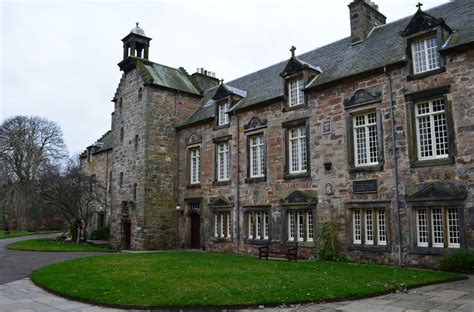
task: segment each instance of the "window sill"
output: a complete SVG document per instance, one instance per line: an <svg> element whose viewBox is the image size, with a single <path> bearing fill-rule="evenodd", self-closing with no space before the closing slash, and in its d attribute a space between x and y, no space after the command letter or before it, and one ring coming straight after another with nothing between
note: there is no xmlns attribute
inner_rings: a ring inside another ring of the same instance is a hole
<svg viewBox="0 0 474 312"><path fill-rule="evenodd" d="M213 184L215 186L222 186L231 185L231 181L229 180L225 180L227 181L214 181Z"/></svg>
<svg viewBox="0 0 474 312"><path fill-rule="evenodd" d="M434 247L421 247L415 246L410 248L410 254L427 255L432 255L437 256L442 255L448 252L454 250L458 250L462 248L454 248Z"/></svg>
<svg viewBox="0 0 474 312"><path fill-rule="evenodd" d="M306 103L302 103L302 104L295 105L290 107L291 106L285 106L282 111L285 112L296 110L301 108L305 108L307 107Z"/></svg>
<svg viewBox="0 0 474 312"><path fill-rule="evenodd" d="M351 167L349 169L349 173L368 173L378 171L383 171L384 166L383 162L379 163L380 164L374 165L365 166Z"/></svg>
<svg viewBox="0 0 474 312"><path fill-rule="evenodd" d="M230 243L232 242L232 238L227 238L215 237L211 237L210 240L211 241L215 243Z"/></svg>
<svg viewBox="0 0 474 312"><path fill-rule="evenodd" d="M433 75L441 73L446 71L446 70L445 66L442 66L442 67L432 70L424 72L417 74L412 74L407 76L407 81L410 81L427 77Z"/></svg>
<svg viewBox="0 0 474 312"><path fill-rule="evenodd" d="M228 128L230 127L230 121L229 123L222 125L217 125L217 123L214 127L214 131L215 130L221 129Z"/></svg>
<svg viewBox="0 0 474 312"><path fill-rule="evenodd" d="M285 180L300 179L306 178L310 178L310 173L308 172L305 172L301 173L290 173L285 175L284 178Z"/></svg>
<svg viewBox="0 0 474 312"><path fill-rule="evenodd" d="M270 240L271 239L253 239L245 238L244 241L245 244L261 245L265 245L269 244Z"/></svg>
<svg viewBox="0 0 474 312"><path fill-rule="evenodd" d="M246 178L245 181L247 183L257 183L266 182L266 177L264 176L262 177L256 177Z"/></svg>
<svg viewBox="0 0 474 312"><path fill-rule="evenodd" d="M426 167L433 166L455 164L454 156L448 156L450 157L436 159L422 160L416 160L410 161L410 168L414 168Z"/></svg>
<svg viewBox="0 0 474 312"><path fill-rule="evenodd" d="M190 189L201 188L201 184L199 183L197 184L189 184L185 187L188 189Z"/></svg>
<svg viewBox="0 0 474 312"><path fill-rule="evenodd" d="M347 246L348 250L355 251L361 251L380 252L390 252L391 250L390 245L373 245L357 244L349 243Z"/></svg>

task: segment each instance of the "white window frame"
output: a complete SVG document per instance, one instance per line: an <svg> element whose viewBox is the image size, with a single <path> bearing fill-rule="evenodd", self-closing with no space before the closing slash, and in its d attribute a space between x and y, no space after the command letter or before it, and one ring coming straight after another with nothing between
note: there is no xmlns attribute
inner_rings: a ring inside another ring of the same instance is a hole
<svg viewBox="0 0 474 312"><path fill-rule="evenodd" d="M232 230L231 227L231 212L229 211L218 211L214 212L214 237L219 238L221 238L230 239Z"/></svg>
<svg viewBox="0 0 474 312"><path fill-rule="evenodd" d="M288 82L288 106L291 107L297 106L303 104L304 104L304 90L303 92L304 84L304 80L302 79L296 79Z"/></svg>
<svg viewBox="0 0 474 312"><path fill-rule="evenodd" d="M216 145L217 151L217 181L229 181L230 179L230 142L225 142L219 143Z"/></svg>
<svg viewBox="0 0 474 312"><path fill-rule="evenodd" d="M365 208L361 207L352 209L352 240L353 244L357 245L380 246L386 246L388 234L387 227L387 218L385 209L377 208Z"/></svg>
<svg viewBox="0 0 474 312"><path fill-rule="evenodd" d="M190 169L190 183L191 185L200 184L201 156L200 154L201 152L200 146L196 146L194 147L190 147L189 149L189 153L190 161L189 159Z"/></svg>
<svg viewBox="0 0 474 312"><path fill-rule="evenodd" d="M415 215L416 246L419 247L446 248L454 248L452 249L460 248L460 238L461 232L459 220L459 211L457 207L432 206L434 207L415 208ZM424 235L426 241L420 239L420 232L424 232L423 237ZM420 211L425 215L424 220L420 220ZM421 230L420 225L425 228ZM425 221L422 225L420 221Z"/></svg>
<svg viewBox="0 0 474 312"><path fill-rule="evenodd" d="M438 51L438 39L436 35L424 38L412 42L411 45L412 56L413 66L413 73L418 74L426 72L437 69L441 67L440 59L440 55Z"/></svg>
<svg viewBox="0 0 474 312"><path fill-rule="evenodd" d="M269 211L263 210L258 210L256 211L249 211L247 214L247 224L248 228L247 237L248 239L257 240L269 240Z"/></svg>
<svg viewBox="0 0 474 312"><path fill-rule="evenodd" d="M288 131L288 148L289 160L288 164L289 168L289 173L291 174L306 173L308 169L307 148L307 129L305 125L300 127L290 128L286 131Z"/></svg>
<svg viewBox="0 0 474 312"><path fill-rule="evenodd" d="M314 217L312 209L306 209L304 210L290 210L287 212L288 232L288 241L309 242L313 242L314 224Z"/></svg>
<svg viewBox="0 0 474 312"><path fill-rule="evenodd" d="M251 178L265 177L265 149L264 134L257 134L249 137L249 150L250 154L249 157L250 167L249 169Z"/></svg>
<svg viewBox="0 0 474 312"><path fill-rule="evenodd" d="M223 126L229 124L230 121L228 112L230 108L230 105L229 101L226 101L226 102L218 104L218 126Z"/></svg>
<svg viewBox="0 0 474 312"><path fill-rule="evenodd" d="M376 111L372 111L361 114L354 115L352 120L353 124L353 135L354 163L355 167L377 165L379 164L379 143L377 121L377 115ZM361 158L359 152L365 153L365 159Z"/></svg>
<svg viewBox="0 0 474 312"><path fill-rule="evenodd" d="M449 157L449 151L448 122L446 112L447 107L444 98L438 98L417 102L414 104L416 130L417 150L418 160L425 160L447 158ZM420 124L424 120L430 123L427 128L429 131L430 138L425 140L429 143L428 147L431 148L432 156L422 156L422 139L420 133ZM424 113L419 113L419 109L421 105L425 105L428 104L428 112ZM441 145L437 142L442 136L444 141L442 144L446 147L438 149L436 144ZM434 111L435 104L438 105L444 105L443 110ZM441 121L444 125L435 125ZM440 127L445 129L439 130Z"/></svg>

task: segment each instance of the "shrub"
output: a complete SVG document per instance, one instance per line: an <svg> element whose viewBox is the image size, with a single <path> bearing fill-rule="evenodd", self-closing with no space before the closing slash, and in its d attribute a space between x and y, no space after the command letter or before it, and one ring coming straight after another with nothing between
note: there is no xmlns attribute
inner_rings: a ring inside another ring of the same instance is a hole
<svg viewBox="0 0 474 312"><path fill-rule="evenodd" d="M93 240L109 240L110 236L110 228L108 227L103 227L93 231L90 235L90 239Z"/></svg>
<svg viewBox="0 0 474 312"><path fill-rule="evenodd" d="M343 254L339 252L340 243L337 238L340 226L336 221L332 220L330 221L322 221L320 224L320 229L321 233L320 238L320 249L317 257L319 260L330 261L342 262L347 261L347 257Z"/></svg>
<svg viewBox="0 0 474 312"><path fill-rule="evenodd" d="M474 273L474 251L464 250L457 250L452 252L451 252L442 256L439 261L441 270L448 271L464 273Z"/></svg>

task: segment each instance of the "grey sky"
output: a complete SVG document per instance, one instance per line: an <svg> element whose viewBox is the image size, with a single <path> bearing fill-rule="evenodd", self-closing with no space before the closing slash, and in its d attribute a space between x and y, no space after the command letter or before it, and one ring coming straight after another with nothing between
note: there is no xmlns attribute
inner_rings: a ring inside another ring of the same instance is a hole
<svg viewBox="0 0 474 312"><path fill-rule="evenodd" d="M117 64L122 58L122 39L138 21L148 37L153 38L150 47L150 60L175 67L183 66L192 74L198 66L216 72L217 77L228 81L289 58L291 45L295 45L299 54L341 39L350 35L348 0L271 0L169 1L14 1L0 1L1 21L0 67L1 71L0 100L0 120L17 115L38 115L58 122L63 131L70 153L76 154L92 143L110 128L110 114L113 110L112 99L121 75ZM415 13L417 0L374 0L389 22ZM423 10L446 2L448 0L425 0Z"/></svg>

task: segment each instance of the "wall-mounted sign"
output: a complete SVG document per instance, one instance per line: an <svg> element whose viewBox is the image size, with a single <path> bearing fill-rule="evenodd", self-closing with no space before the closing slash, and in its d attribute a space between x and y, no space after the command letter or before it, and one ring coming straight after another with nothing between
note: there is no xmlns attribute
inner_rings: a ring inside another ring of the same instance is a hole
<svg viewBox="0 0 474 312"><path fill-rule="evenodd" d="M378 190L377 180L362 180L360 181L354 181L353 184L353 193L376 193Z"/></svg>
<svg viewBox="0 0 474 312"><path fill-rule="evenodd" d="M323 134L327 134L331 133L331 121L329 120L323 122Z"/></svg>

